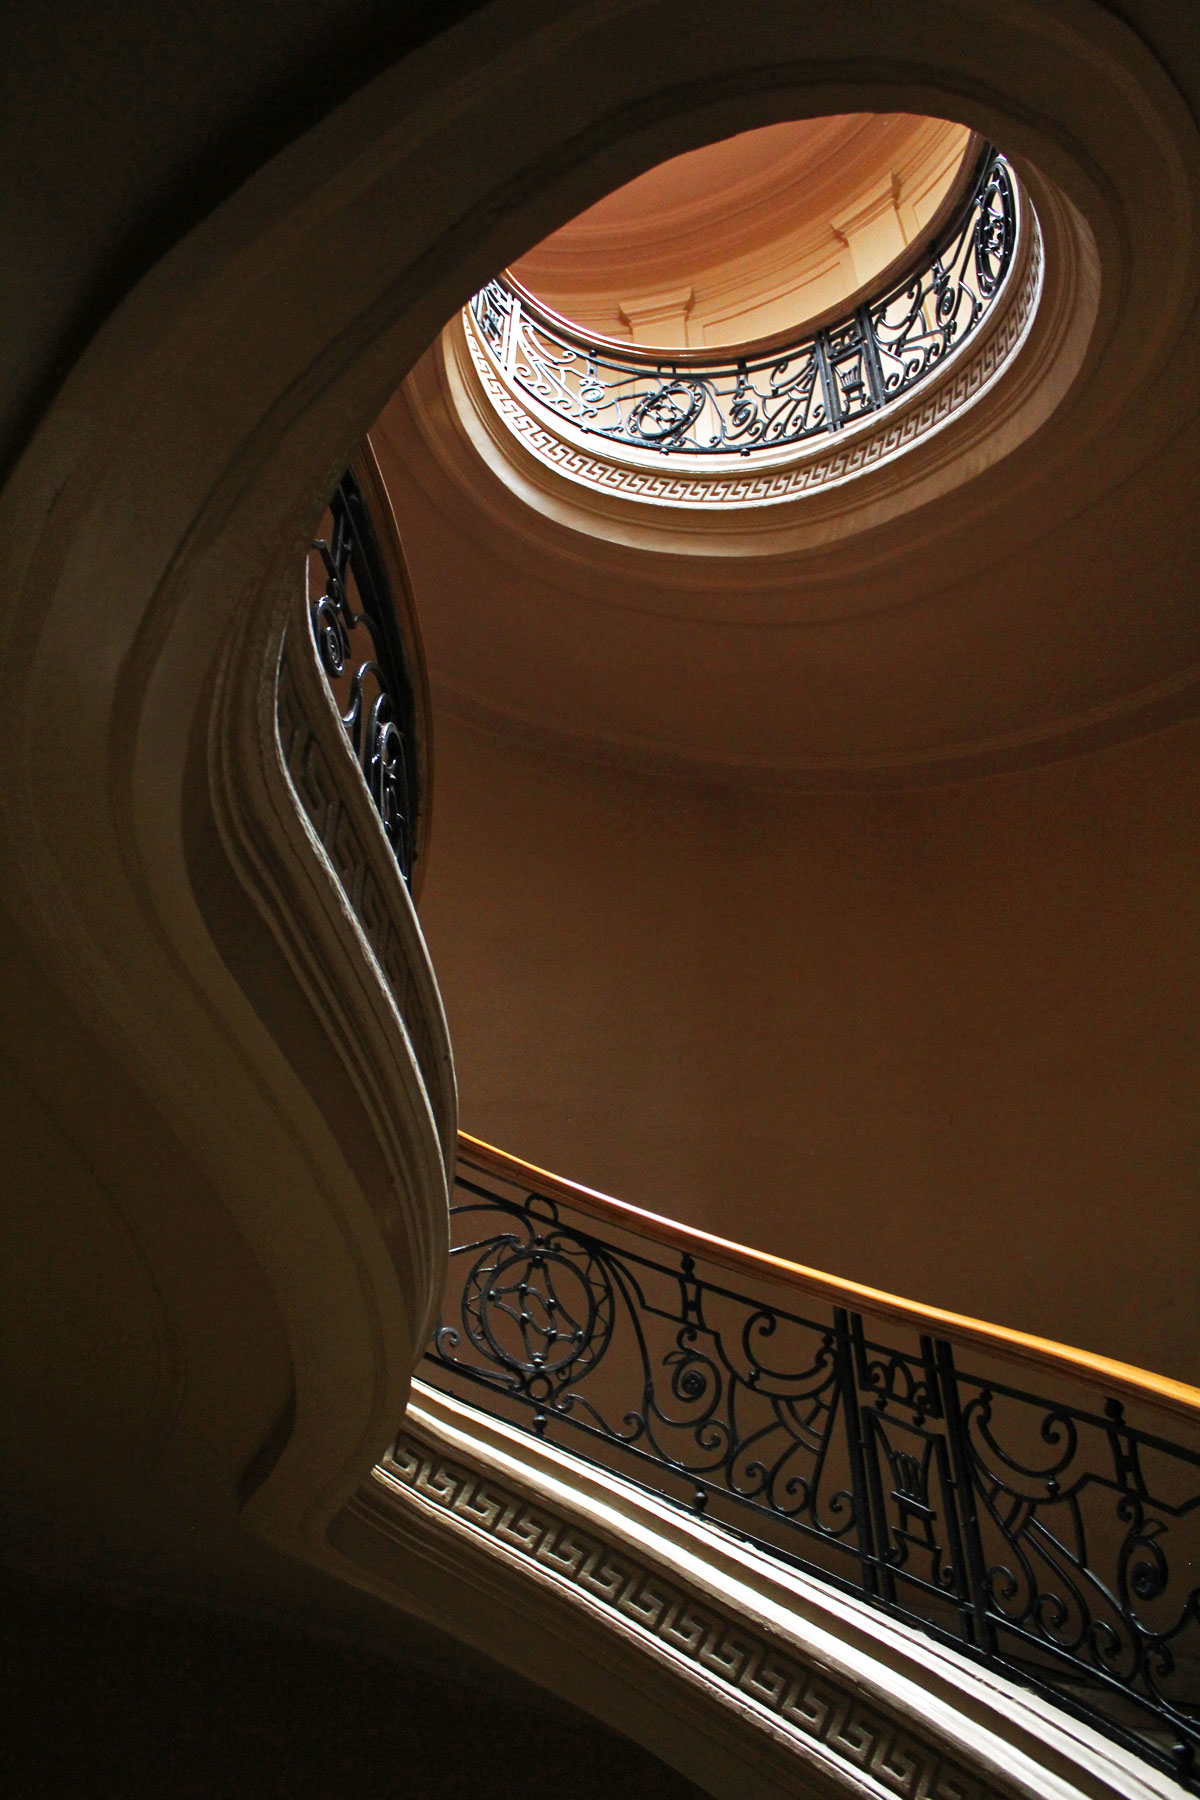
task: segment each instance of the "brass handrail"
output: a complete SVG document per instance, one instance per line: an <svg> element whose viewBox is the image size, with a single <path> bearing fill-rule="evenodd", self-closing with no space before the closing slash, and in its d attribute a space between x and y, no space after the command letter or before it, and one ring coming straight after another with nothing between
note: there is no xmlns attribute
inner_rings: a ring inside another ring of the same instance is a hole
<svg viewBox="0 0 1200 1800"><path fill-rule="evenodd" d="M1200 1423L1200 1388L1113 1358L890 1293L763 1252L644 1209L556 1175L460 1131L458 1140L460 1161L495 1176L559 1198L595 1218L612 1222L657 1242L697 1254L724 1267L770 1279L801 1292L919 1328L926 1328L991 1351L1002 1359L1054 1369L1108 1393L1150 1402L1194 1423Z"/></svg>

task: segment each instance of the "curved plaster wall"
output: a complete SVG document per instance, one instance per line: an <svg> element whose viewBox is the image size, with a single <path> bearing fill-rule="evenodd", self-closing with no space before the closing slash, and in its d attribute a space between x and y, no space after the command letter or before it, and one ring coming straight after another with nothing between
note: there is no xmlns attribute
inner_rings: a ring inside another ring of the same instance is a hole
<svg viewBox="0 0 1200 1800"><path fill-rule="evenodd" d="M1195 1218L1200 930L1200 730L1194 723L1085 758L937 790L831 796L751 792L585 763L536 751L443 715L439 727L440 816L423 910L456 1048L464 1129L570 1178L720 1234L897 1293L1101 1352L1187 1380L1200 1374L1200 1338L1193 1301L1200 1268Z"/></svg>

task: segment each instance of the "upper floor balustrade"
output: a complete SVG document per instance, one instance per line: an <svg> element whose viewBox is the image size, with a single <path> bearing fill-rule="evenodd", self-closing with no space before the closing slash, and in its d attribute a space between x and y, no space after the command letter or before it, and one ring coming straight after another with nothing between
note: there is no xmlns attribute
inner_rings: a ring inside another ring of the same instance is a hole
<svg viewBox="0 0 1200 1800"><path fill-rule="evenodd" d="M469 323L503 381L544 422L553 422L569 439L616 457L650 454L675 460L752 459L772 463L870 420L908 397L962 351L991 312L1016 265L1022 207L1013 171L998 150L985 145L948 224L921 248L916 261L883 290L821 328L714 356L710 351L649 351L590 334L543 306L508 274L497 277L476 294L468 310Z"/></svg>

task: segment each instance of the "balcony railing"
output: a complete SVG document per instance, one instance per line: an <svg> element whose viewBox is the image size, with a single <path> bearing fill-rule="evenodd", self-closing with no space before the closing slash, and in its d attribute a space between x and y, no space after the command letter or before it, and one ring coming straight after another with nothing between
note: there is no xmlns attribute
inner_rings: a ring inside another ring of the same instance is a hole
<svg viewBox="0 0 1200 1800"><path fill-rule="evenodd" d="M290 793L321 848L320 862L341 896L338 905L356 920L356 952L365 944L405 1030L432 1111L447 1175L453 1165L457 1107L454 1073L442 1004L414 908L430 811L429 703L422 645L402 550L386 490L369 443L363 441L329 503L308 557L276 665L276 738Z"/></svg>
<svg viewBox="0 0 1200 1800"><path fill-rule="evenodd" d="M427 1382L603 1466L1034 1688L1200 1793L1200 1392L1087 1354L904 1301L743 1249L549 1177L469 1139L461 1139L452 1218L451 1274L441 1319L422 1368Z"/></svg>
<svg viewBox="0 0 1200 1800"><path fill-rule="evenodd" d="M333 495L323 531L313 547L309 575L309 615L317 655L389 843L406 882L411 885L417 853L421 796L414 685L400 629L398 609L404 596L389 575L381 540L355 472L347 470Z"/></svg>
<svg viewBox="0 0 1200 1800"><path fill-rule="evenodd" d="M936 372L977 330L1006 283L1018 241L1018 195L1012 171L1000 152L986 145L951 223L901 279L835 322L789 341L735 355L641 350L591 336L542 306L504 275L488 283L470 302L470 318L509 386L560 425L619 449L701 458L778 454L839 432L895 404Z"/></svg>

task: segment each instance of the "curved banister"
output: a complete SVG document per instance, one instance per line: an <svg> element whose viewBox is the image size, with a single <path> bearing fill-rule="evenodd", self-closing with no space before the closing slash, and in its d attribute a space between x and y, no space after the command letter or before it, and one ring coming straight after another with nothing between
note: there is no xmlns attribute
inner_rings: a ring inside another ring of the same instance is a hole
<svg viewBox="0 0 1200 1800"><path fill-rule="evenodd" d="M374 968L402 1022L438 1132L445 1176L452 1177L457 1116L456 1087L444 1011L415 912L430 810L430 709L426 665L408 572L391 504L369 440L363 440L338 484L308 554L276 669L276 740L292 794L320 843L327 868L371 953Z"/></svg>
<svg viewBox="0 0 1200 1800"><path fill-rule="evenodd" d="M1042 1693L1200 1792L1200 1390L1089 1352L915 1302L769 1255L615 1200L462 1135L451 1212L450 1280L423 1369L430 1384L658 1495Z"/></svg>
<svg viewBox="0 0 1200 1800"><path fill-rule="evenodd" d="M932 1329L1006 1359L1029 1363L1127 1398L1145 1401L1200 1426L1200 1388L1102 1355L902 1297L733 1242L569 1181L460 1131L458 1161L524 1187L562 1199L592 1217L617 1223L659 1243L692 1253L725 1268L760 1276L806 1294L927 1330Z"/></svg>

